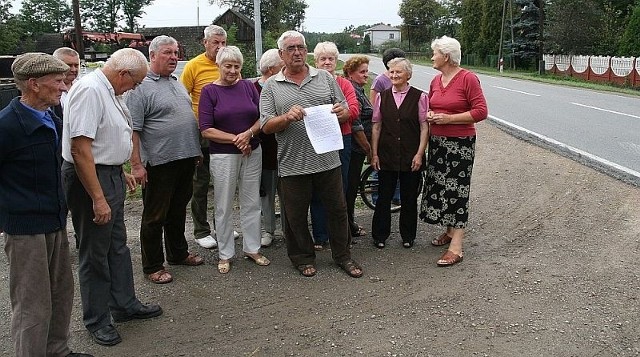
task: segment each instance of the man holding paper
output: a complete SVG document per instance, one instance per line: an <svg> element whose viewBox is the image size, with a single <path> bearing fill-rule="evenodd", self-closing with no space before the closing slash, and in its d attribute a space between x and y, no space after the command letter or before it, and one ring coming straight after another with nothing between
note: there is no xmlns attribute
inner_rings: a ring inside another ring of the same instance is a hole
<svg viewBox="0 0 640 357"><path fill-rule="evenodd" d="M315 254L312 237L309 231L307 215L312 194L318 194L327 210L327 220L333 259L351 277L361 277L364 270L350 257L350 236L342 184L338 151L341 147L332 144L332 136L340 134L338 123L348 120L349 112L344 96L332 75L325 71L316 69L306 64L307 49L304 36L297 31L285 31L278 40L279 53L285 64L283 70L266 83L261 93L260 106L262 132L267 134L275 133L278 144L278 162L285 222L284 231L288 254L292 263L303 276L311 277L316 274ZM328 125L319 125L323 119ZM319 107L328 103L331 107Z"/></svg>

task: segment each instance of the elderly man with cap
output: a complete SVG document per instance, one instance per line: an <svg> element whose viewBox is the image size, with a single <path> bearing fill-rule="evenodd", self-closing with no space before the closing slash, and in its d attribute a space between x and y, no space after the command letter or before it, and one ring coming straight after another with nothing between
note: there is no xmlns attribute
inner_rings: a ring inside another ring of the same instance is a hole
<svg viewBox="0 0 640 357"><path fill-rule="evenodd" d="M127 239L124 214L125 186L132 190L136 187L134 176L124 174L122 166L130 157L132 150L132 120L121 94L138 86L146 76L148 68L146 57L136 49L126 48L114 52L103 67L79 79L69 93L69 101L64 111L62 155L64 159L62 167L62 180L75 231L79 238L79 276L84 324L98 344L110 346L121 342L121 338L111 321L120 322L154 317L163 314L160 306L155 304L143 305L137 298L135 294L130 250L126 244Z"/></svg>
<svg viewBox="0 0 640 357"><path fill-rule="evenodd" d="M12 308L12 319L11 330L16 356L89 356L84 354L71 353L68 345L70 320L74 290L66 228L66 205L60 180L62 121L47 108L59 104L61 94L66 88L63 80L69 67L63 62L50 55L42 53L27 53L17 57L11 67L16 84L22 93L0 112L0 165L2 172L0 176L0 230L5 231L5 249L9 262L9 286Z"/></svg>

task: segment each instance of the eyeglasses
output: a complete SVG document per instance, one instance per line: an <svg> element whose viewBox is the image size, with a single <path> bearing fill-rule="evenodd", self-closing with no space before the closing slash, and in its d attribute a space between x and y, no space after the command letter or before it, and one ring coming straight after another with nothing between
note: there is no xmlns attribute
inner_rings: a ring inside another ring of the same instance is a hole
<svg viewBox="0 0 640 357"><path fill-rule="evenodd" d="M134 84L133 88L131 89L134 89L141 84L142 84L142 81L138 82L136 82L132 74L131 75L131 71L127 70L127 74L129 75L131 79Z"/></svg>
<svg viewBox="0 0 640 357"><path fill-rule="evenodd" d="M300 52L305 52L307 49L308 48L304 45L292 45L294 46L289 46L285 48L285 51L288 53L293 54L297 50Z"/></svg>

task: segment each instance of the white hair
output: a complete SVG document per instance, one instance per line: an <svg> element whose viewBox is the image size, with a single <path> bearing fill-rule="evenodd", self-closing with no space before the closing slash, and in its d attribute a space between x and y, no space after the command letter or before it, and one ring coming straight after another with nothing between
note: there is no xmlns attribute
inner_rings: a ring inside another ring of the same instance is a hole
<svg viewBox="0 0 640 357"><path fill-rule="evenodd" d="M332 55L337 58L339 54L339 52L337 46L332 42L326 41L324 42L319 42L314 49L314 56L315 60L319 60L317 59L323 54L327 54Z"/></svg>
<svg viewBox="0 0 640 357"><path fill-rule="evenodd" d="M226 40L227 36L227 33L225 29L219 26L215 25L208 25L204 30L204 39L208 39L214 35L218 35L223 36Z"/></svg>
<svg viewBox="0 0 640 357"><path fill-rule="evenodd" d="M216 56L216 63L220 65L226 62L239 62L242 67L243 61L243 56L239 48L235 46L227 46L220 49Z"/></svg>
<svg viewBox="0 0 640 357"><path fill-rule="evenodd" d="M161 36L156 36L151 42L149 46L149 52L153 52L154 53L158 52L162 46L171 45L177 45L177 40L174 38L169 36L163 35L159 35Z"/></svg>
<svg viewBox="0 0 640 357"><path fill-rule="evenodd" d="M301 38L303 42L303 45L307 46L306 45L305 37L299 32L294 30L290 30L285 32L281 35L277 41L278 48L281 50L284 50L284 43L286 39L291 38Z"/></svg>
<svg viewBox="0 0 640 357"><path fill-rule="evenodd" d="M134 72L144 69L146 74L148 67L148 63L146 58L143 53L136 49L130 48L124 48L116 51L108 58L104 66L116 71L127 70Z"/></svg>
<svg viewBox="0 0 640 357"><path fill-rule="evenodd" d="M282 62L282 60L279 55L278 49L269 49L262 55L259 64L259 69L262 74L266 74L270 68L276 66Z"/></svg>
<svg viewBox="0 0 640 357"><path fill-rule="evenodd" d="M447 36L443 36L440 38L435 39L431 44L432 51L438 51L445 55L448 55L451 63L456 66L460 65L461 59L461 46L459 42L455 39Z"/></svg>

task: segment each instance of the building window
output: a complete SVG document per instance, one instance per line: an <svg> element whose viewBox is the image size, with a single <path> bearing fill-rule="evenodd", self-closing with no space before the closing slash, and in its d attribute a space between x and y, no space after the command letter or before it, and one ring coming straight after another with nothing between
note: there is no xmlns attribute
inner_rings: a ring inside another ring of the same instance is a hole
<svg viewBox="0 0 640 357"><path fill-rule="evenodd" d="M394 39L394 33L390 33L389 35L389 39L392 40Z"/></svg>

